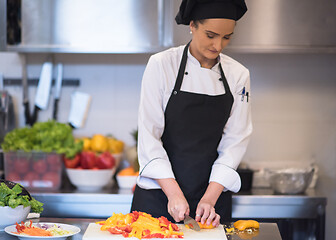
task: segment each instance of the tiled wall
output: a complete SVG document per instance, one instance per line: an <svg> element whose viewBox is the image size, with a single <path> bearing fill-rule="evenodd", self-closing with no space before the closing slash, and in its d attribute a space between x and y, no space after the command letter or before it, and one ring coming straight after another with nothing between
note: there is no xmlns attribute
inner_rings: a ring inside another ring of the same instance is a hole
<svg viewBox="0 0 336 240"><path fill-rule="evenodd" d="M254 168L262 168L266 166L294 166L298 164L308 164L312 161L316 162L319 168L319 179L316 185L322 194L328 197L327 218L327 236L334 236L336 233L330 224L336 220L335 196L336 188L336 60L336 54L291 54L230 54L251 70L251 97L253 116L254 132L246 155L243 160ZM123 140L130 145L135 144L130 133L137 127L137 112L142 74L149 56L144 54L126 55L65 54L64 54L54 56L55 62L62 62L64 66L64 78L79 78L82 86L63 88L59 108L59 118L60 122L67 122L70 106L70 93L77 90L91 94L93 98L85 128L74 131L77 136L91 135L97 133L110 133ZM7 77L20 77L22 72L18 55L0 53L0 71ZM43 54L29 54L28 59L28 77L38 77L43 63L47 56ZM22 91L21 87L6 87L14 97L16 110L18 114L18 125L23 127ZM44 121L51 117L52 109L51 104L48 111L40 113L39 120ZM34 99L35 87L29 87L31 106Z"/></svg>

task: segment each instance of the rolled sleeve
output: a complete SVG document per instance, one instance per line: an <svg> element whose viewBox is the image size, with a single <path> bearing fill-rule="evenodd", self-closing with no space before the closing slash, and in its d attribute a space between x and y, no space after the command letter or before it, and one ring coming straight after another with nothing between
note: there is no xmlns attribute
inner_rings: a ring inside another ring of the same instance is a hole
<svg viewBox="0 0 336 240"><path fill-rule="evenodd" d="M224 186L225 190L229 190L233 192L238 192L241 186L241 181L239 175L236 170L246 152L252 130L251 109L251 99L246 98L245 96L242 102L241 90L245 87L245 91L250 92L250 79L249 72L246 68L240 77L240 79L232 92L234 99L234 101L231 114L226 125L220 142L218 148L218 157L213 165L209 182L214 181Z"/></svg>

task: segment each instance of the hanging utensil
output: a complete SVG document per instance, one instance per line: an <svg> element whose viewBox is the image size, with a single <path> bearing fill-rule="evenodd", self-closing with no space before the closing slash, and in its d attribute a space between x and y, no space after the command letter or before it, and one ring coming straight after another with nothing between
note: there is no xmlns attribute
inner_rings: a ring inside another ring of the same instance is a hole
<svg viewBox="0 0 336 240"><path fill-rule="evenodd" d="M76 128L80 128L84 126L87 116L91 100L92 97L89 94L75 91L77 92L72 93L71 98L71 103L70 112L69 116L68 121L71 127Z"/></svg>
<svg viewBox="0 0 336 240"><path fill-rule="evenodd" d="M22 69L22 78L23 96L23 101L24 111L25 121L26 125L31 123L30 109L29 104L28 87L27 70L26 61L26 57L24 54L20 54Z"/></svg>
<svg viewBox="0 0 336 240"><path fill-rule="evenodd" d="M60 62L58 65L57 63L57 76L55 86L54 102L53 115L53 119L57 121L58 104L60 97L62 84L63 74L63 66Z"/></svg>
<svg viewBox="0 0 336 240"><path fill-rule="evenodd" d="M35 105L33 114L31 120L31 125L33 125L37 120L39 111L47 109L48 105L49 97L52 81L52 75L53 65L51 59L43 64L42 69L40 76L40 78L38 84L37 91L35 99Z"/></svg>

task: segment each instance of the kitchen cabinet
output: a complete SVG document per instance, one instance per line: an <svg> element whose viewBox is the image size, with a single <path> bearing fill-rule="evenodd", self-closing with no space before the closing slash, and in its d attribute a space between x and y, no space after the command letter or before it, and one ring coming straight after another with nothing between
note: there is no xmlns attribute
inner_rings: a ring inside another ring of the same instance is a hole
<svg viewBox="0 0 336 240"><path fill-rule="evenodd" d="M302 239L298 228L303 220L309 227L309 231L305 228L306 234L313 238L321 240L324 239L325 219L325 210L327 202L326 198L313 189L309 189L305 194L299 195L274 195L271 189L254 189L250 192L241 193L233 195L232 215L233 219L257 219L263 222L278 222L281 234L286 236L286 239ZM99 192L82 192L71 188L53 192L47 193L32 192L32 196L42 202L46 203L42 215L44 217L93 218L108 218L114 213L129 213L132 200L132 194L131 190L114 188L103 190Z"/></svg>

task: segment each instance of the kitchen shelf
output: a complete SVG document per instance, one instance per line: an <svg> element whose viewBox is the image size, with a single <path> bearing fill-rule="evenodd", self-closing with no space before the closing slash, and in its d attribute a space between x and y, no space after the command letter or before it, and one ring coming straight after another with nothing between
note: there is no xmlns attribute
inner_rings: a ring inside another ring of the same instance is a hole
<svg viewBox="0 0 336 240"><path fill-rule="evenodd" d="M22 86L22 79L16 78L4 78L3 82L5 86ZM76 87L80 86L80 80L78 79L63 79L62 82L62 86L65 87ZM33 79L28 79L28 86L37 86L39 81L39 79L35 78L31 78ZM52 81L52 86L54 86L56 81L54 78Z"/></svg>

